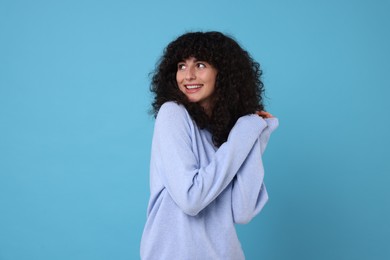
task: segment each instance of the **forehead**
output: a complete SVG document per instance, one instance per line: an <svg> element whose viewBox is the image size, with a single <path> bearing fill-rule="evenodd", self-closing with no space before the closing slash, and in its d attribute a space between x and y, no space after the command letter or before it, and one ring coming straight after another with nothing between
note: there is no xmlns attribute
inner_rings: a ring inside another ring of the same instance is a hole
<svg viewBox="0 0 390 260"><path fill-rule="evenodd" d="M200 59L196 57L191 56L189 57L188 57L178 61L178 63L184 62L187 63L191 63L202 62L207 63L211 65L212 63L204 59Z"/></svg>

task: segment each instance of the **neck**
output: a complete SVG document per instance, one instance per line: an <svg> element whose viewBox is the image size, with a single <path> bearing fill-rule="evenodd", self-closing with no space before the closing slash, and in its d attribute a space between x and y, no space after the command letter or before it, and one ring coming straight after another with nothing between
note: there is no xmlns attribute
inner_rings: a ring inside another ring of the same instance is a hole
<svg viewBox="0 0 390 260"><path fill-rule="evenodd" d="M209 118L211 118L212 114L212 110L213 110L211 105L201 105L204 111Z"/></svg>

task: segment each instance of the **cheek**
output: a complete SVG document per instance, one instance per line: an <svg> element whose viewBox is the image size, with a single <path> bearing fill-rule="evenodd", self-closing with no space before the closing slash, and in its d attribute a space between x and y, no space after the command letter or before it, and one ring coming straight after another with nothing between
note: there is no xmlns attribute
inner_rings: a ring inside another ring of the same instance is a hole
<svg viewBox="0 0 390 260"><path fill-rule="evenodd" d="M184 79L183 78L182 74L181 76L180 73L177 73L176 76L176 82L177 88L181 91L183 91L183 87L184 88L182 84Z"/></svg>
<svg viewBox="0 0 390 260"><path fill-rule="evenodd" d="M213 71L214 72L210 72L210 74L208 76L209 81L215 83L216 82L217 74L217 73Z"/></svg>
<svg viewBox="0 0 390 260"><path fill-rule="evenodd" d="M212 75L214 76L210 78L210 82L212 83L213 87L214 89L216 84L217 78L216 80L216 75Z"/></svg>

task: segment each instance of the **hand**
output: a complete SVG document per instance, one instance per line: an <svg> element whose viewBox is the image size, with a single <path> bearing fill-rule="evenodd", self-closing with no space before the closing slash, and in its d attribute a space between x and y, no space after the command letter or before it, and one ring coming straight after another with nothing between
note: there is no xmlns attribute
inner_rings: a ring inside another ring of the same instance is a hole
<svg viewBox="0 0 390 260"><path fill-rule="evenodd" d="M264 111L256 111L256 114L262 117L263 118L273 118L274 116L268 112Z"/></svg>

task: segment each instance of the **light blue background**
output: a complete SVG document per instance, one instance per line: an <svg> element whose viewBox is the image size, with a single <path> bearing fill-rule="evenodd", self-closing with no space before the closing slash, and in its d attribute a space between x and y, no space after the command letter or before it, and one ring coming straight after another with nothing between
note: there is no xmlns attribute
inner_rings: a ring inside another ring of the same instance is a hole
<svg viewBox="0 0 390 260"><path fill-rule="evenodd" d="M240 238L248 259L390 259L390 152L389 80L390 42L390 1L363 1L221 1L86 1L36 1L0 0L0 260L93 259L139 259L139 244L145 219L149 192L148 169L153 120L147 113L151 101L148 76L166 45L177 36L189 30L219 30L233 35L262 64L268 99L266 103L269 111L280 118L281 126L272 138L265 156L267 185L271 198L264 211L249 224L238 228Z"/></svg>

